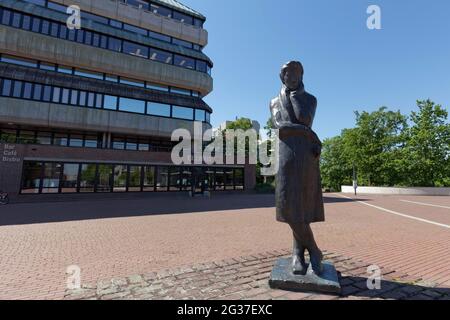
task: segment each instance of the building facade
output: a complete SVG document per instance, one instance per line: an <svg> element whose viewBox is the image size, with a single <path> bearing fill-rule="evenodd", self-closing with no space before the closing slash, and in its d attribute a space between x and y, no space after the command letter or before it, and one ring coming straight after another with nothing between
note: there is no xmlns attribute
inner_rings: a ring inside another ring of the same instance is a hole
<svg viewBox="0 0 450 320"><path fill-rule="evenodd" d="M202 184L212 191L247 190L254 188L255 166L188 166L174 166L171 160L171 151L176 142L171 142L171 134L176 129L182 128L193 132L195 122L201 122L204 130L210 129L211 109L202 99L213 90L212 61L202 52L208 41L208 32L203 28L205 16L174 0L145 1L141 0L3 0L0 4L0 153L0 189L19 199L44 198L47 194L64 198L64 194L148 193L189 191L199 175ZM71 30L67 25L69 5L77 5L81 10L81 28Z"/></svg>

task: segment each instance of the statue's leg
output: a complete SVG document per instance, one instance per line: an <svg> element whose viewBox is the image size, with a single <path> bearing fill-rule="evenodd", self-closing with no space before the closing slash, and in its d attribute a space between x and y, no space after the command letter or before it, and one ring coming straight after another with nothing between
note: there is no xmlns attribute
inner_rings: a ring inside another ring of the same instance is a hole
<svg viewBox="0 0 450 320"><path fill-rule="evenodd" d="M323 269L322 261L323 259L323 255L321 251L318 247L314 237L313 232L309 224L298 224L291 226L294 231L295 237L300 246L307 249L309 253L312 267L315 273L319 275L322 273Z"/></svg>
<svg viewBox="0 0 450 320"><path fill-rule="evenodd" d="M296 274L302 274L302 275L306 274L308 265L306 264L305 257L305 252L306 248L302 245L301 241L297 237L295 232L293 232L293 256L292 263L293 273Z"/></svg>

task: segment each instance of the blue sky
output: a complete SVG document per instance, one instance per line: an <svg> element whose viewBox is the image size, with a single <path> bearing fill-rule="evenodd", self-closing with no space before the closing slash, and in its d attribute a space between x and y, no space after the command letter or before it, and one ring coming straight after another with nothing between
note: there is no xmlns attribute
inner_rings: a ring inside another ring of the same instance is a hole
<svg viewBox="0 0 450 320"><path fill-rule="evenodd" d="M340 134L341 129L354 126L354 110L372 111L382 106L408 113L415 108L415 100L429 98L448 108L450 104L450 0L291 0L180 0L185 4L203 13L208 18L205 27L209 32L209 44L205 50L215 63L213 73L215 90L204 99L214 110L212 121L213 125L242 116L251 118L265 124L269 116L268 102L279 93L280 83L278 76L281 65L290 60L300 60L305 68L305 85L307 90L318 98L319 103L314 128L322 139ZM382 30L367 30L367 7L372 4L379 5L382 11Z"/></svg>

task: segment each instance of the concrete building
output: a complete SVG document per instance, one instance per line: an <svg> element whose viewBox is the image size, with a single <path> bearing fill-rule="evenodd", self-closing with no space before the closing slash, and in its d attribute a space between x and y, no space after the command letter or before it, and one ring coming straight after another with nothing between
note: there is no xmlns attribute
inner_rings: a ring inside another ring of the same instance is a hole
<svg viewBox="0 0 450 320"><path fill-rule="evenodd" d="M203 15L174 0L2 0L0 4L0 153L0 189L9 193L13 199L23 200L53 197L63 198L67 195L119 193L130 192L181 192L190 190L195 176L200 176L205 186L214 191L253 189L255 182L255 169L251 166L174 166L169 155L175 143L170 138L174 129L183 128L193 131L195 121L201 122L204 130L211 128L210 117L213 111L202 99L214 89L211 75L212 61L202 52L208 41L208 33L203 27L205 20ZM70 30L67 25L69 5L78 5L81 10L81 29Z"/></svg>

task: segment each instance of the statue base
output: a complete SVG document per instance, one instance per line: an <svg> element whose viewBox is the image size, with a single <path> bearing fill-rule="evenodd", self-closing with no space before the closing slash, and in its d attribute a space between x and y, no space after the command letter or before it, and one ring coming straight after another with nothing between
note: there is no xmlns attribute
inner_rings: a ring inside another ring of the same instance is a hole
<svg viewBox="0 0 450 320"><path fill-rule="evenodd" d="M312 292L335 294L341 294L341 288L338 277L337 271L332 263L324 261L323 264L323 272L319 277L314 273L310 264L306 275L297 275L292 273L292 258L286 258L284 259L279 259L276 263L270 276L269 284L272 289L277 289L289 291Z"/></svg>

